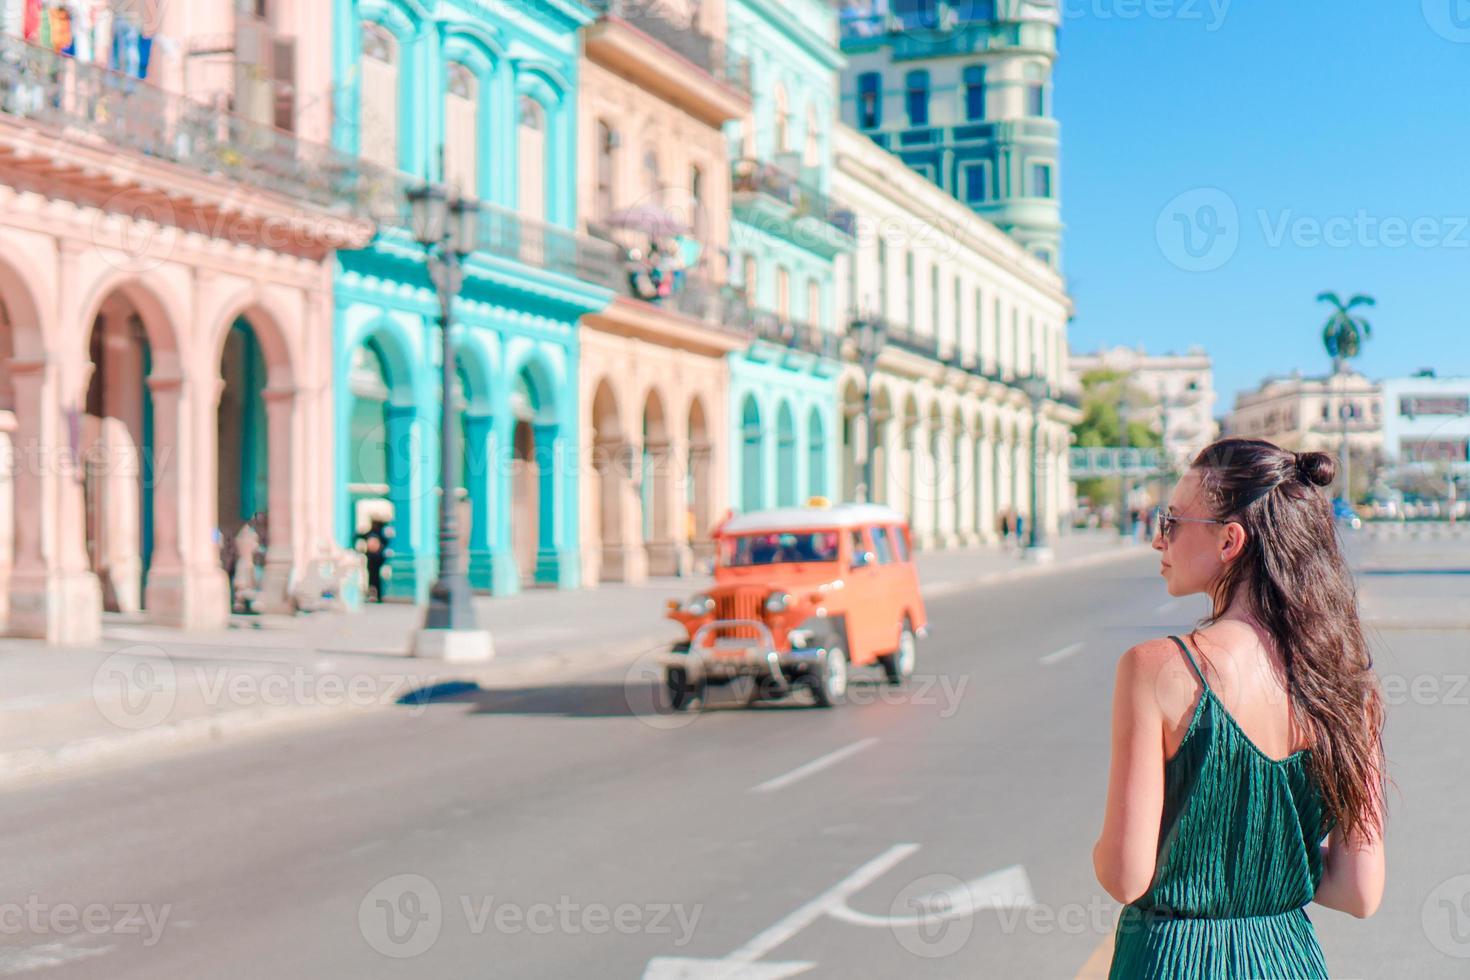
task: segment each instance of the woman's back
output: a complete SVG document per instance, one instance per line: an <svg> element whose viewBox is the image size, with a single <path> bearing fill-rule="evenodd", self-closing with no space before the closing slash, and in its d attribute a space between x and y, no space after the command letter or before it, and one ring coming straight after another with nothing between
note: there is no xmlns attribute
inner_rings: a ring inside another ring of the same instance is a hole
<svg viewBox="0 0 1470 980"><path fill-rule="evenodd" d="M1326 977L1326 967L1312 927L1303 908L1312 899L1322 875L1320 848L1327 831L1321 794L1307 768L1308 749L1276 758L1253 741L1217 696L1188 644L1173 636L1199 689L1189 721L1165 766L1165 787L1155 879L1145 894L1126 908L1120 921L1112 977L1162 976L1192 978L1248 976ZM1270 698L1255 698L1251 713L1270 719Z"/></svg>

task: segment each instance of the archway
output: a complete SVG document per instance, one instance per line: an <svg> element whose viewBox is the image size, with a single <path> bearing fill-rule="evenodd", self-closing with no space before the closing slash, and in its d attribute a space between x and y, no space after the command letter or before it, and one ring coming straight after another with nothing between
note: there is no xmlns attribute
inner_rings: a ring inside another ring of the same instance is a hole
<svg viewBox="0 0 1470 980"><path fill-rule="evenodd" d="M827 451L825 427L819 408L813 407L809 415L808 424L808 491L810 496L825 496L827 492Z"/></svg>
<svg viewBox="0 0 1470 980"><path fill-rule="evenodd" d="M116 285L100 302L89 332L88 349L92 367L77 439L81 450L86 552L90 568L99 580L104 609L128 614L146 610L155 618L175 622L188 614L188 598L181 544L179 430L181 387L173 330L158 299L138 284Z"/></svg>
<svg viewBox="0 0 1470 980"><path fill-rule="evenodd" d="M695 561L703 561L713 557L713 543L710 535L714 519L712 504L713 481L711 477L713 450L705 409L701 400L696 396L689 406L687 426L688 464L684 503L685 507L685 533Z"/></svg>
<svg viewBox="0 0 1470 980"><path fill-rule="evenodd" d="M778 506L794 506L797 502L797 451L795 422L789 402L783 400L779 405L777 417L776 472Z"/></svg>
<svg viewBox="0 0 1470 980"><path fill-rule="evenodd" d="M647 556L650 573L656 575L674 575L678 570L671 523L674 500L670 433L661 398L655 390L648 393L642 413L642 441L639 485L642 521L642 538Z"/></svg>
<svg viewBox="0 0 1470 980"><path fill-rule="evenodd" d="M957 409L951 419L950 431L951 445L950 470L952 475L951 515L952 525L951 530L957 545L967 532L966 500L973 492L973 474L964 473L964 461L972 457L966 455L966 444L970 436L961 414Z"/></svg>
<svg viewBox="0 0 1470 980"><path fill-rule="evenodd" d="M221 536L221 561L231 580L234 607L259 601L263 576L255 569L264 567L266 551L272 544L270 486L269 424L263 396L267 383L265 362L257 336L249 321L241 316L227 331L220 363L222 385L216 425L217 477L216 489L217 523Z"/></svg>
<svg viewBox="0 0 1470 980"><path fill-rule="evenodd" d="M870 498L873 502L889 504L891 495L891 477L889 470L891 460L890 443L892 429L893 407L887 386L880 386L873 395L873 430L870 449L873 454L872 473L874 485L870 493Z"/></svg>
<svg viewBox="0 0 1470 980"><path fill-rule="evenodd" d="M856 501L861 497L860 491L865 491L867 499L873 499L873 488L860 486L863 481L863 459L873 452L872 432L865 431L866 422L863 417L863 396L861 387L854 379L848 379L843 388L841 402L841 494L843 500Z"/></svg>
<svg viewBox="0 0 1470 980"><path fill-rule="evenodd" d="M370 548L387 548L386 572L378 582L370 559L370 592L376 591L375 598L414 598L417 593L416 529L414 474L420 455L416 421L417 411L406 355L389 334L381 331L368 337L352 351L347 381L350 409L345 484L350 525L348 547L356 537L367 536Z"/></svg>
<svg viewBox="0 0 1470 980"><path fill-rule="evenodd" d="M764 506L765 477L764 468L764 442L760 409L753 395L748 394L743 402L741 420L741 495L740 506L743 513L759 510Z"/></svg>
<svg viewBox="0 0 1470 980"><path fill-rule="evenodd" d="M466 572L471 588L477 591L490 591L493 587L493 557L494 537L492 469L493 418L488 368L472 342L456 345L451 406L458 417L459 441L454 461L454 484L456 496L456 525L461 554L467 556Z"/></svg>
<svg viewBox="0 0 1470 980"><path fill-rule="evenodd" d="M631 579L624 535L625 515L630 479L627 457L628 442L622 427L616 395L608 381L604 378L597 385L592 403L592 459L593 495L597 503L595 510L596 525L586 532L599 542L599 581L624 582Z"/></svg>
<svg viewBox="0 0 1470 980"><path fill-rule="evenodd" d="M511 549L522 583L555 586L560 580L560 559L556 535L558 498L557 485L560 468L557 464L556 447L559 435L553 385L537 361L523 366L515 376L510 397L511 425Z"/></svg>
<svg viewBox="0 0 1470 980"><path fill-rule="evenodd" d="M933 404L928 421L928 451L925 461L928 471L922 484L928 499L931 542L937 547L945 543L948 534L944 523L946 496L953 484L947 471L953 461L948 448L950 435L945 429L938 404Z"/></svg>

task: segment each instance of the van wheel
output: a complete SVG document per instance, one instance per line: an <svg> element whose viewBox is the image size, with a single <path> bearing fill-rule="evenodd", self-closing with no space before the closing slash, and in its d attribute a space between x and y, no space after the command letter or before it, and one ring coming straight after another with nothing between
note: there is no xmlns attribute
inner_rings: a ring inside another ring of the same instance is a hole
<svg viewBox="0 0 1470 980"><path fill-rule="evenodd" d="M889 685L901 685L913 674L916 661L916 638L909 620L905 618L901 629L898 648L894 652L879 657Z"/></svg>
<svg viewBox="0 0 1470 980"><path fill-rule="evenodd" d="M844 700L848 686L849 670L847 655L841 646L835 645L829 647L826 655L817 669L805 675L805 682L811 691L816 705L825 708L833 707Z"/></svg>
<svg viewBox="0 0 1470 980"><path fill-rule="evenodd" d="M705 686L702 681L691 684L687 682L685 670L676 666L666 671L664 687L669 708L676 712L688 710L704 697Z"/></svg>

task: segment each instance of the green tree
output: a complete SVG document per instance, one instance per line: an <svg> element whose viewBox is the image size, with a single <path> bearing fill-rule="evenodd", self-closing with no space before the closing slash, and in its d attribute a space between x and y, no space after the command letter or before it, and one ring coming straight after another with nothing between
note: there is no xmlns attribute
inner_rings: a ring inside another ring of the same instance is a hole
<svg viewBox="0 0 1470 980"><path fill-rule="evenodd" d="M1139 416L1142 410L1152 407L1153 401L1145 392L1128 383L1128 376L1125 372L1100 368L1085 373L1081 379L1083 417L1074 427L1077 447L1107 447L1158 448L1162 446L1162 433L1155 430L1148 421ZM1096 478L1077 481L1077 494L1088 499L1096 506L1120 501L1121 481L1115 479ZM1128 418L1125 443L1123 421L1125 414Z"/></svg>

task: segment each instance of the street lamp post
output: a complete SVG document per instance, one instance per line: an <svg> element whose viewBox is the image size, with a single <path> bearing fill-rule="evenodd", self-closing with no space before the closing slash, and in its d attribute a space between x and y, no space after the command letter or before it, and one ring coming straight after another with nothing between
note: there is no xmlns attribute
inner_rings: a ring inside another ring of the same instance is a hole
<svg viewBox="0 0 1470 980"><path fill-rule="evenodd" d="M1047 537L1045 526L1046 521L1038 489L1042 477L1040 457L1042 406L1050 393L1050 384L1045 377L1033 374L1020 381L1022 389L1030 399L1032 412L1030 503L1029 532L1025 555L1029 560L1040 562L1050 561L1053 556Z"/></svg>
<svg viewBox="0 0 1470 980"><path fill-rule="evenodd" d="M425 252L429 275L437 294L441 348L439 567L437 577L431 587L424 623L414 637L414 656L441 658L453 662L483 661L493 658L494 648L490 632L477 627L468 580L461 563L454 491L454 462L457 451L456 415L454 402L455 360L452 341L452 305L463 284L463 259L477 246L479 203L451 191L441 184L422 184L408 191L413 234Z"/></svg>
<svg viewBox="0 0 1470 980"><path fill-rule="evenodd" d="M872 385L879 358L886 343L886 325L880 318L860 316L851 322L858 340L859 362L864 374L865 383L863 397L864 441L863 476L857 497L863 502L872 502L874 481L874 426L872 396Z"/></svg>

